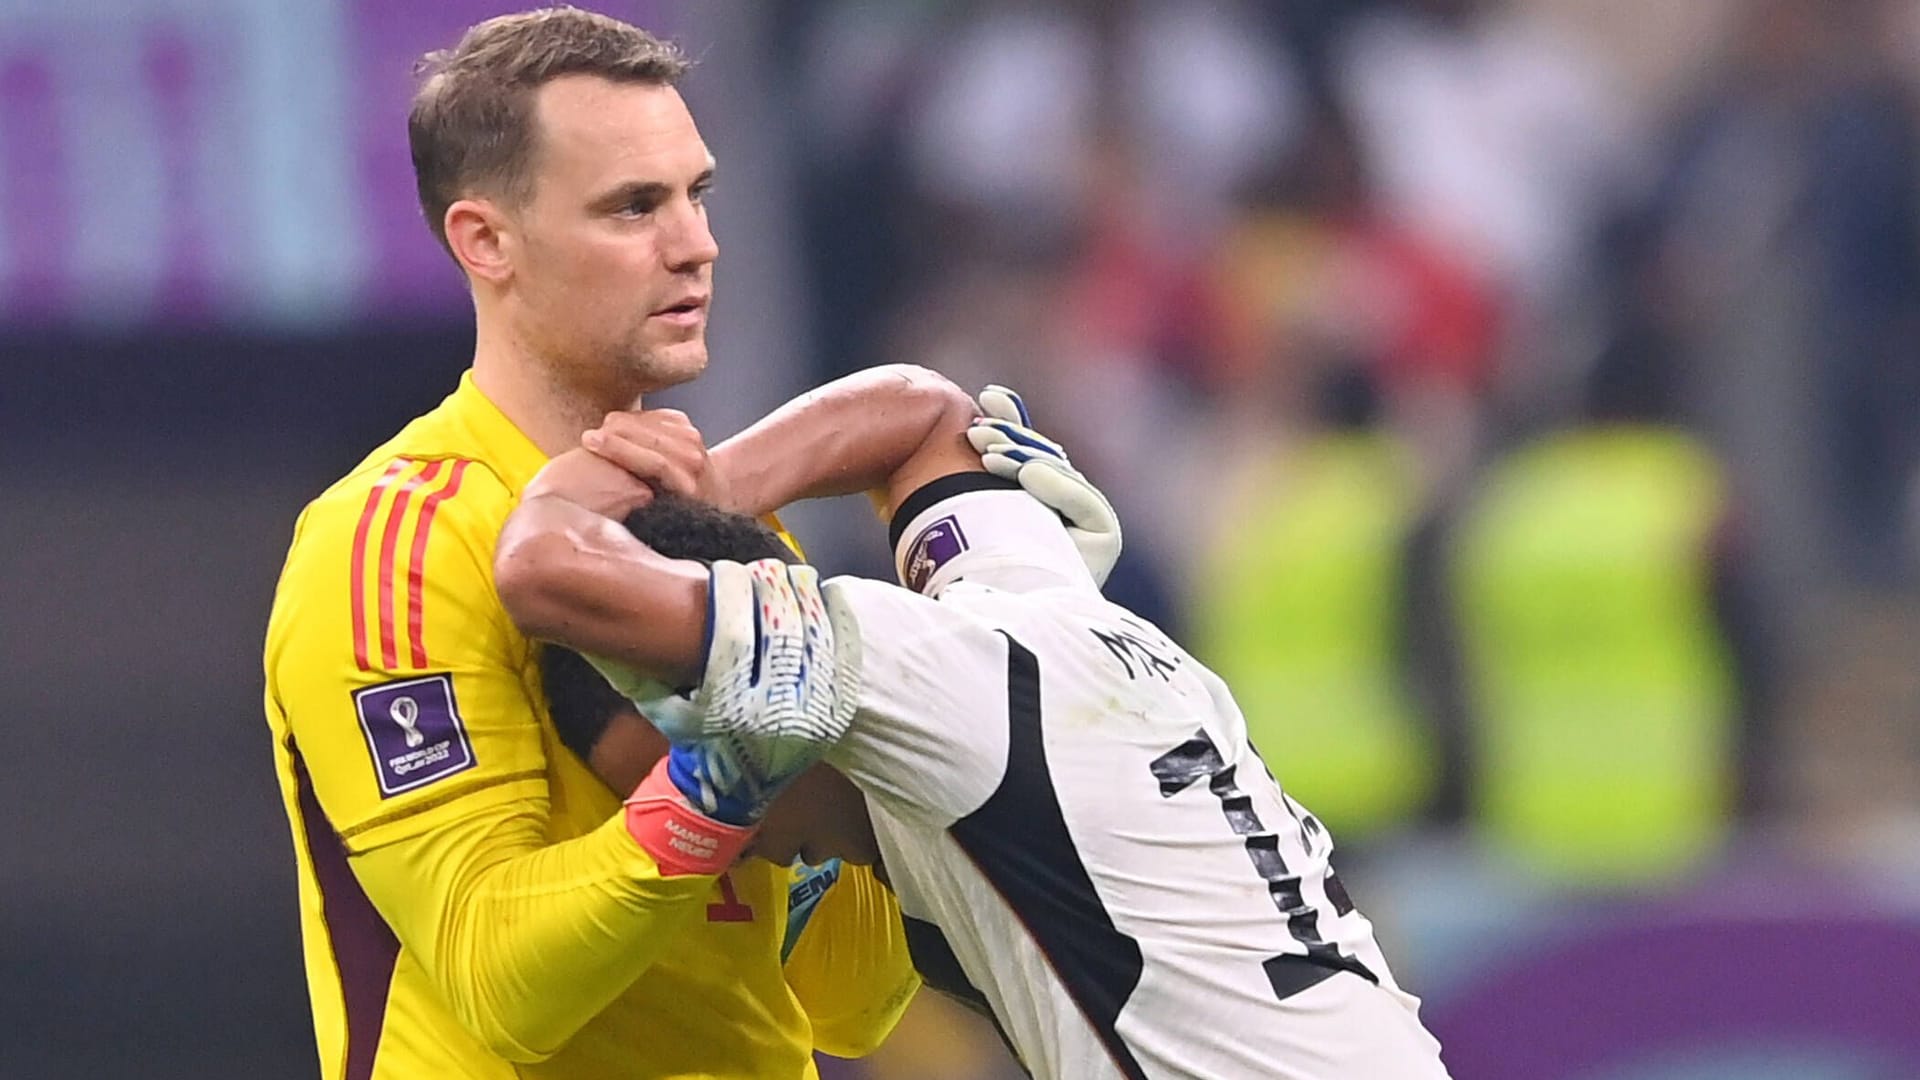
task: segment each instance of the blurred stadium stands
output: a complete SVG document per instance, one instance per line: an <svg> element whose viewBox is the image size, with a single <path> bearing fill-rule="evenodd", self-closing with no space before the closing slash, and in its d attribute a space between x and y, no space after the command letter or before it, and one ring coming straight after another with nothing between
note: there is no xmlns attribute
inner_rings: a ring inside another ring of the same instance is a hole
<svg viewBox="0 0 1920 1080"><path fill-rule="evenodd" d="M875 361L925 362L964 383L1009 382L1112 497L1129 529L1115 595L1179 632L1241 685L1266 759L1346 840L1345 877L1463 1078L1891 1080L1920 1073L1920 431L1920 0L721 0L594 5L680 37L701 60L688 94L720 165L714 371L673 397L716 440L805 385ZM314 1074L285 837L259 715L259 646L272 584L298 507L381 438L450 389L472 343L460 281L419 223L403 136L411 57L510 5L493 0L10 0L0 8L0 705L10 722L0 765L0 1076L295 1077ZM1004 1078L1010 1066L991 1035L930 1002L871 1063L826 1066L835 1078ZM880 531L859 502L803 510L794 526L827 569L886 575Z"/></svg>

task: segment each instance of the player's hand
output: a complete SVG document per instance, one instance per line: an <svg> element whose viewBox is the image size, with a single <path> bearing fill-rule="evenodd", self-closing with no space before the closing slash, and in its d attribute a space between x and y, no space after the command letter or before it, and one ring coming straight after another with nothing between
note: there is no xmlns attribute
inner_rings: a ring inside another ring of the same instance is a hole
<svg viewBox="0 0 1920 1080"><path fill-rule="evenodd" d="M982 459L983 466L994 475L1017 482L1025 491L1061 516L1082 559L1098 585L1104 585L1122 551L1122 533L1116 512L1103 493L1074 468L1062 446L1034 430L1026 407L1015 390L991 384L977 398L983 414L968 431L968 439Z"/></svg>
<svg viewBox="0 0 1920 1080"><path fill-rule="evenodd" d="M523 501L549 495L556 496L607 517L618 519L651 502L654 490L632 473L584 449L577 449L558 455L540 470L522 493Z"/></svg>
<svg viewBox="0 0 1920 1080"><path fill-rule="evenodd" d="M815 569L767 559L747 565L720 560L711 568L709 643L705 669L690 709L674 717L653 716L674 743L668 758L668 775L690 803L713 819L737 825L757 824L774 797L842 738L851 722L857 695L859 668L858 632L849 619L836 619L822 594Z"/></svg>
<svg viewBox="0 0 1920 1080"><path fill-rule="evenodd" d="M647 716L672 734L669 752L625 802L627 830L665 875L719 874L744 852L772 800L846 733L856 703L860 665L858 628L852 619L825 601L814 569L767 560L749 565L720 561L710 571L707 657L702 679L689 708L669 715L655 708Z"/></svg>
<svg viewBox="0 0 1920 1080"><path fill-rule="evenodd" d="M582 447L656 488L718 506L730 508L730 492L724 473L715 466L701 434L684 413L670 408L608 413L600 426L583 434Z"/></svg>

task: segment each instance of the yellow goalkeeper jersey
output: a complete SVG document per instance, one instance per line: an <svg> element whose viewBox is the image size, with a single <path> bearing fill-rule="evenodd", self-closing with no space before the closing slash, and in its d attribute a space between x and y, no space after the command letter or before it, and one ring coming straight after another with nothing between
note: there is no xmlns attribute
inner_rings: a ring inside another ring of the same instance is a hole
<svg viewBox="0 0 1920 1080"><path fill-rule="evenodd" d="M452 395L365 459L302 512L275 598L266 641L266 716L296 853L305 960L323 1079L695 1077L757 1079L814 1077L813 1049L853 1057L879 1044L917 987L892 896L866 872L849 868L817 908L783 965L790 870L750 857L722 876L664 876L626 830L616 797L560 742L545 709L535 644L517 632L492 588L492 555L502 522L545 457L474 385L470 372Z"/></svg>

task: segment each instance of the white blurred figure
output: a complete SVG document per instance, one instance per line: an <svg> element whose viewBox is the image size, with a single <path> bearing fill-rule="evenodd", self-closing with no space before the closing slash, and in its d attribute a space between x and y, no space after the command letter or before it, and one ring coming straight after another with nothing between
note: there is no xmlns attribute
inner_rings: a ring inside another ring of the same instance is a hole
<svg viewBox="0 0 1920 1080"><path fill-rule="evenodd" d="M1598 56L1524 11L1486 0L1413 0L1360 21L1336 52L1338 87L1357 125L1383 197L1393 210L1477 258L1488 272L1521 296L1541 303L1565 288L1598 218L1627 176L1634 153L1627 116Z"/></svg>
<svg viewBox="0 0 1920 1080"><path fill-rule="evenodd" d="M1103 145L1116 140L1133 148L1142 168L1148 212L1163 221L1173 238L1222 221L1232 194L1254 169L1285 147L1298 125L1297 83L1283 55L1262 37L1242 4L1208 0L1194 3L1078 4L1013 3L996 7L967 22L938 58L909 139L915 180L923 192L941 204L989 210L1002 228L1065 228L1077 217Z"/></svg>

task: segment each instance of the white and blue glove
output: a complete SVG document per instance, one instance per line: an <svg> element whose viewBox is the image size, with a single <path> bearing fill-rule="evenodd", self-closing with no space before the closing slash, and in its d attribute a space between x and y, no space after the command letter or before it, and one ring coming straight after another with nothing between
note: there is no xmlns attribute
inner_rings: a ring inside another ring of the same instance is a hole
<svg viewBox="0 0 1920 1080"><path fill-rule="evenodd" d="M682 707L654 707L646 714L671 742L667 774L692 805L714 819L736 825L756 824L776 795L841 739L851 722L858 691L859 665L858 633L849 620L837 620L821 594L818 572L809 566L765 559L748 565L720 560L710 569L707 661L703 678L690 703Z"/></svg>
<svg viewBox="0 0 1920 1080"><path fill-rule="evenodd" d="M702 679L691 700L641 702L643 712L670 739L670 751L625 802L627 830L665 875L721 873L742 854L774 797L845 735L857 701L860 665L859 630L850 617L840 618L823 598L816 570L770 559L750 564L718 561L710 569L706 662ZM645 681L630 676L615 683L630 694L647 689Z"/></svg>
<svg viewBox="0 0 1920 1080"><path fill-rule="evenodd" d="M1104 585L1123 548L1119 519L1107 497L1073 466L1062 446L1032 429L1030 416L1017 391L991 384L977 396L983 415L968 432L968 438L990 474L1018 483L1024 491L1060 515L1079 554L1098 585Z"/></svg>

